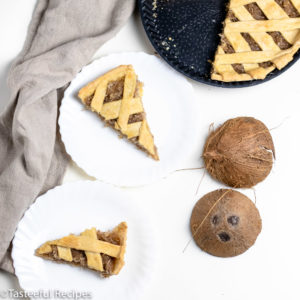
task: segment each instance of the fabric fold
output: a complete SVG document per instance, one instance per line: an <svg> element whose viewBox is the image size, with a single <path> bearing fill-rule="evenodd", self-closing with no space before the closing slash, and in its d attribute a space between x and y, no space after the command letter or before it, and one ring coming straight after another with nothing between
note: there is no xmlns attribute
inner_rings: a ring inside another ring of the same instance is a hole
<svg viewBox="0 0 300 300"><path fill-rule="evenodd" d="M12 262L8 250L18 223L26 210L38 195L61 183L69 159L60 140L57 123L59 104L61 97L61 91L90 60L98 48L115 35L128 19L133 12L135 1L131 0L39 0L35 7L23 49L12 65L8 77L8 85L11 91L11 99L6 109L0 118L0 259L0 267L6 271L13 272Z"/></svg>

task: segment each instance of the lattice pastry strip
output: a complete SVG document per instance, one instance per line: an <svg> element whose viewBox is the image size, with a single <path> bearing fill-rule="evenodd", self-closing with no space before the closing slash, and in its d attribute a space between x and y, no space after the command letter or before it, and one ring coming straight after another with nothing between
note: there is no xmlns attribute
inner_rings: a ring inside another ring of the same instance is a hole
<svg viewBox="0 0 300 300"><path fill-rule="evenodd" d="M297 10L299 13L300 11L300 0L291 0L292 3Z"/></svg>
<svg viewBox="0 0 300 300"><path fill-rule="evenodd" d="M264 31L262 32L251 32L250 34L252 38L256 41L262 50L279 50L278 46L274 41L272 37ZM236 8L232 10L234 14L239 20L252 21L255 19L253 17L245 7L246 6L242 6ZM237 52L241 52L239 51L237 50ZM250 50L251 52L251 47Z"/></svg>
<svg viewBox="0 0 300 300"><path fill-rule="evenodd" d="M224 24L224 29L221 40L221 43L216 53L215 59L213 63L212 79L224 81L239 81L257 79L264 79L266 75L276 68L281 69L291 61L294 55L300 47L300 0L259 0L255 1L241 0L231 0L229 4L229 11Z"/></svg>
<svg viewBox="0 0 300 300"><path fill-rule="evenodd" d="M78 96L89 109L95 112L111 127L118 131L130 141L157 161L159 159L153 136L148 125L142 101L143 91L143 84L137 80L137 77L133 68L131 65L122 65L101 76L84 87L79 92Z"/></svg>
<svg viewBox="0 0 300 300"><path fill-rule="evenodd" d="M100 253L96 253L89 251L85 251L85 254L87 258L87 264L89 268L94 269L98 271L103 271L103 267L102 260ZM50 244L51 245L56 245L57 247L58 253L58 257L63 260L70 262L74 261L73 260L72 251L71 253L71 248L64 247L60 246L55 241ZM86 236L92 239L97 240L97 235L96 230L97 229L93 228L92 229L84 231L81 235L82 236ZM82 250L83 252L83 249L78 249L77 247L77 250Z"/></svg>
<svg viewBox="0 0 300 300"><path fill-rule="evenodd" d="M288 19L273 20L257 21L259 20L247 21L233 22L227 23L225 28L224 31L225 34L229 34L232 32L238 32L236 33L245 32L253 33L257 32L278 31L288 31L295 30L300 28L300 18L294 19Z"/></svg>
<svg viewBox="0 0 300 300"><path fill-rule="evenodd" d="M89 251L85 251L85 254L87 258L87 264L89 268L94 269L99 271L103 271L104 270L103 267L102 259L100 253L96 253ZM81 233L81 236L86 236L92 239L97 240L97 235L96 228L91 228L93 229L88 229Z"/></svg>
<svg viewBox="0 0 300 300"><path fill-rule="evenodd" d="M111 232L106 233L108 240L118 239L118 244L98 239L96 228L88 229L86 230L79 235L70 235L57 240L49 241L45 243L36 250L36 255L48 259L56 261L62 261L98 271L102 274L107 275L117 274L124 264L124 258L126 243L127 226L125 222L120 224ZM109 257L111 266L113 265L113 269L109 270L104 267L102 257L104 254ZM108 237L112 234L113 238ZM79 258L74 257L79 256Z"/></svg>

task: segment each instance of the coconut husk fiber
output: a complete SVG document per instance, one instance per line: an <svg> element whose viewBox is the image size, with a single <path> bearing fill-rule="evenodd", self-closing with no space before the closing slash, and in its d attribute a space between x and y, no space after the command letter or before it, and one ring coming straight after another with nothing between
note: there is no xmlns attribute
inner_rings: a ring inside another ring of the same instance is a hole
<svg viewBox="0 0 300 300"><path fill-rule="evenodd" d="M212 255L222 257L232 257L243 253L253 245L261 231L262 225L261 218L258 210L252 201L242 193L229 189L219 189L204 195L196 204L193 209L190 221L190 226L193 238L198 246L204 251Z"/></svg>
<svg viewBox="0 0 300 300"><path fill-rule="evenodd" d="M238 117L227 121L210 134L206 141L203 152L203 156L205 167L212 177L225 184L231 187L240 188L249 188L264 180L271 171L273 163L273 158L275 158L275 151L273 141L270 133L268 129L262 122L251 117Z"/></svg>

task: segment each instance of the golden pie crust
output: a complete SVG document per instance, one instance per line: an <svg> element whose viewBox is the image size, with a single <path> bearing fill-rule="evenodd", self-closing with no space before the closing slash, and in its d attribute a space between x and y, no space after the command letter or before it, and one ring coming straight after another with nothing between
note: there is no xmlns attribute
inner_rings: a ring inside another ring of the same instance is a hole
<svg viewBox="0 0 300 300"><path fill-rule="evenodd" d="M225 20L223 33L221 35L221 41L215 56L211 77L212 79L226 82L237 81L244 81L256 79L264 79L269 73L275 69L281 69L287 65L292 60L294 55L300 47L300 0L231 0L228 7L229 11Z"/></svg>
<svg viewBox="0 0 300 300"><path fill-rule="evenodd" d="M122 222L110 232L97 232L96 228L87 229L79 235L74 235L72 234L56 240L48 241L39 247L34 253L38 256L53 261L66 263L94 270L98 272L105 277L118 274L124 265L124 257L126 248L127 230L127 224ZM104 260L110 264L104 265Z"/></svg>
<svg viewBox="0 0 300 300"><path fill-rule="evenodd" d="M137 76L132 65L121 65L101 76L88 84L80 90L78 96L87 108L95 112L111 127L119 132L123 136L154 159L159 160L157 149L154 143L154 139L148 124L142 101L143 89L143 84L137 80Z"/></svg>

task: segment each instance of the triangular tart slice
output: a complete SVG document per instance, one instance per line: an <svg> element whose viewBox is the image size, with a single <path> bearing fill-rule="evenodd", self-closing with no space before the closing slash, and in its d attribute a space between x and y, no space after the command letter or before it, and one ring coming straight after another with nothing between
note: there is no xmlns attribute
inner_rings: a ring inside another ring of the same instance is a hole
<svg viewBox="0 0 300 300"><path fill-rule="evenodd" d="M159 160L157 149L154 143L154 139L148 124L142 101L143 91L143 84L138 80L132 65L121 65L101 76L88 84L79 91L78 96L87 108L97 113L106 124L121 133L121 136L125 137L139 148L145 152L155 160Z"/></svg>
<svg viewBox="0 0 300 300"><path fill-rule="evenodd" d="M267 75L275 69L281 69L293 60L294 55L300 48L300 0L230 0L228 6L228 12L224 24L223 32L221 35L221 41L215 56L211 78L215 80L230 82L235 81L260 80L264 79Z"/></svg>
<svg viewBox="0 0 300 300"><path fill-rule="evenodd" d="M126 246L127 232L127 224L123 221L111 231L105 232L100 231L95 228L87 229L79 235L74 235L72 234L56 240L46 242L38 248L35 252L36 255L45 259L54 261L55 262L64 263L90 269L99 272L103 277L107 277L118 274L124 265L124 258Z"/></svg>

